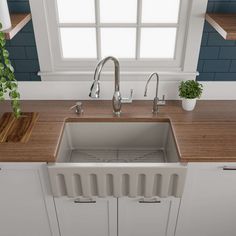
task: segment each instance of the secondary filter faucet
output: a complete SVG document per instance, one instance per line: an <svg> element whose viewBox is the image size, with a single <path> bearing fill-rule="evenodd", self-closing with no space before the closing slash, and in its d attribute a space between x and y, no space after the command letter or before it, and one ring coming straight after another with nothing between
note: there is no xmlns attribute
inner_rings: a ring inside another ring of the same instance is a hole
<svg viewBox="0 0 236 236"><path fill-rule="evenodd" d="M113 61L115 69L115 90L114 92L112 101L113 111L115 115L120 115L122 103L123 101L130 102L132 101L132 98L133 90L131 90L131 94L129 99L122 99L122 97L120 91L120 67L118 59L114 57L110 56L101 60L96 67L94 77L94 81L91 87L89 96L92 98L99 98L100 94L100 78L101 72L106 62L111 61L109 60Z"/></svg>
<svg viewBox="0 0 236 236"><path fill-rule="evenodd" d="M158 96L159 81L159 77L158 73L154 72L156 73L152 73L149 77L146 84L145 89L144 96L146 97L147 95L148 85L151 80L155 75L156 77L157 82L156 85L156 96L154 97L153 104L153 108L152 112L155 114L157 114L159 110L159 106L164 105L165 105L165 96L164 94L162 100L159 99Z"/></svg>

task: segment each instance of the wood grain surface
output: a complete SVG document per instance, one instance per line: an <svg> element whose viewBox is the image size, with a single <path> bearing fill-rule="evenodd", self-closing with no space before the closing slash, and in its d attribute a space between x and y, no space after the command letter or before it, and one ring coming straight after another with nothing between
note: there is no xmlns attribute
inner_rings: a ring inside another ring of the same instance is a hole
<svg viewBox="0 0 236 236"><path fill-rule="evenodd" d="M2 117L0 119L0 142L4 142L4 139L5 141L8 133L8 132L12 125L15 119L13 115L10 113L4 113Z"/></svg>
<svg viewBox="0 0 236 236"><path fill-rule="evenodd" d="M112 112L112 106L111 101L83 101L83 105L84 113L79 116L69 109L76 101L21 101L23 112L38 112L39 116L29 139L27 143L0 143L0 161L11 162L17 161L36 162L55 162L59 143L65 122L102 122L106 121L113 122L133 122L137 121L142 122L150 121L154 122L163 121L169 121L175 136L180 156L180 161L185 162L197 161L218 162L236 162L236 101L198 101L196 109L191 112L182 111L180 101L167 101L167 105L160 108L160 113L156 115L152 115L152 101L135 101L131 104L124 104L122 108L122 113L120 117L115 117ZM0 115L10 111L10 102L4 102L0 103Z"/></svg>
<svg viewBox="0 0 236 236"><path fill-rule="evenodd" d="M236 14L234 13L207 13L206 15L206 19L225 40L236 40Z"/></svg>
<svg viewBox="0 0 236 236"><path fill-rule="evenodd" d="M35 112L30 113L28 112L26 113L22 113L21 117L18 118L18 119L14 117L13 113L4 113L0 121L0 141L1 143L8 142L12 142L16 143L18 142L23 143L27 143L29 139L32 132L32 130L38 118L39 114Z"/></svg>
<svg viewBox="0 0 236 236"><path fill-rule="evenodd" d="M30 13L11 13L10 15L12 27L4 32L5 33L5 37L7 40L11 40L32 18Z"/></svg>

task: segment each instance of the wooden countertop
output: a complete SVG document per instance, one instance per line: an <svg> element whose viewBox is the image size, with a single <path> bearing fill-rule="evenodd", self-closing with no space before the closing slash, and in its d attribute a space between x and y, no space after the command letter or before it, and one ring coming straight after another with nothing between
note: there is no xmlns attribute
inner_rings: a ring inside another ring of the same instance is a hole
<svg viewBox="0 0 236 236"><path fill-rule="evenodd" d="M181 105L179 101L168 101L166 106L161 107L159 115L153 115L151 111L152 107L152 101L135 101L131 104L123 104L121 118L113 117L111 101L83 101L84 110L84 114L79 116L69 109L76 101L22 101L22 110L25 112L38 112L39 116L38 120L27 143L0 143L0 162L55 162L58 145L59 144L65 121L90 121L94 120L121 121L147 121L170 120L173 129L180 155L181 162L201 161L202 162L206 161L225 162L232 161L236 162L236 101L198 101L196 109L192 112L186 112L182 110ZM0 102L0 114L11 111L9 102Z"/></svg>

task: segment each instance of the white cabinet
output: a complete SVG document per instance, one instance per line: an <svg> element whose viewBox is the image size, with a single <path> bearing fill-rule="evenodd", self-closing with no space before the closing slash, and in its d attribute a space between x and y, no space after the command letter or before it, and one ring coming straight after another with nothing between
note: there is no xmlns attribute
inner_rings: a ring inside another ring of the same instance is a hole
<svg viewBox="0 0 236 236"><path fill-rule="evenodd" d="M61 197L55 198L55 202L60 228L61 236L129 236L174 236L174 232L176 224L177 217L180 199L177 198L148 199L123 197L118 199L113 197L105 198L95 198L91 199L81 198L76 198Z"/></svg>
<svg viewBox="0 0 236 236"><path fill-rule="evenodd" d="M43 165L39 164L34 164L30 165L24 164L10 164L0 163L0 235L5 236L58 236L58 230L56 227L56 216L53 212L53 199L48 191L47 187L42 176L41 169Z"/></svg>
<svg viewBox="0 0 236 236"><path fill-rule="evenodd" d="M60 228L61 236L117 236L117 198L95 198L91 199L81 198L75 198L61 197L59 198L55 198L55 202Z"/></svg>
<svg viewBox="0 0 236 236"><path fill-rule="evenodd" d="M176 235L177 236L235 236L236 234L236 163L223 163L211 164L203 163L201 164L189 164L188 172L186 182L185 189L181 203ZM230 168L222 168L225 166Z"/></svg>
<svg viewBox="0 0 236 236"><path fill-rule="evenodd" d="M118 227L119 236L174 236L174 232L176 224L180 198L168 198L153 199L131 198L119 198L118 203L118 221L119 229Z"/></svg>

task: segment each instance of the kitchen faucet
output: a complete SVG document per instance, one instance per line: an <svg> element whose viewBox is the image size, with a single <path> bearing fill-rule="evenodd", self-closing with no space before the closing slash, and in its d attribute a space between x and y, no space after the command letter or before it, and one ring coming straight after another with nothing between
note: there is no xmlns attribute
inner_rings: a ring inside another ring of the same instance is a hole
<svg viewBox="0 0 236 236"><path fill-rule="evenodd" d="M112 101L113 111L115 115L120 115L121 111L122 102L132 102L132 98L133 90L131 90L131 93L130 98L126 99L122 99L122 97L120 91L120 67L118 59L114 57L110 56L101 60L96 67L94 75L94 81L91 87L89 96L92 98L99 98L100 94L100 78L101 72L106 62L110 60L113 61L115 69L115 90L114 92Z"/></svg>
<svg viewBox="0 0 236 236"><path fill-rule="evenodd" d="M146 97L147 95L148 85L151 80L155 75L157 80L156 89L156 96L154 97L153 104L153 108L152 112L155 114L157 114L159 110L159 106L164 105L165 105L165 96L164 94L162 100L159 99L158 96L159 81L159 77L158 73L152 73L149 77L146 84L145 89L144 96Z"/></svg>

